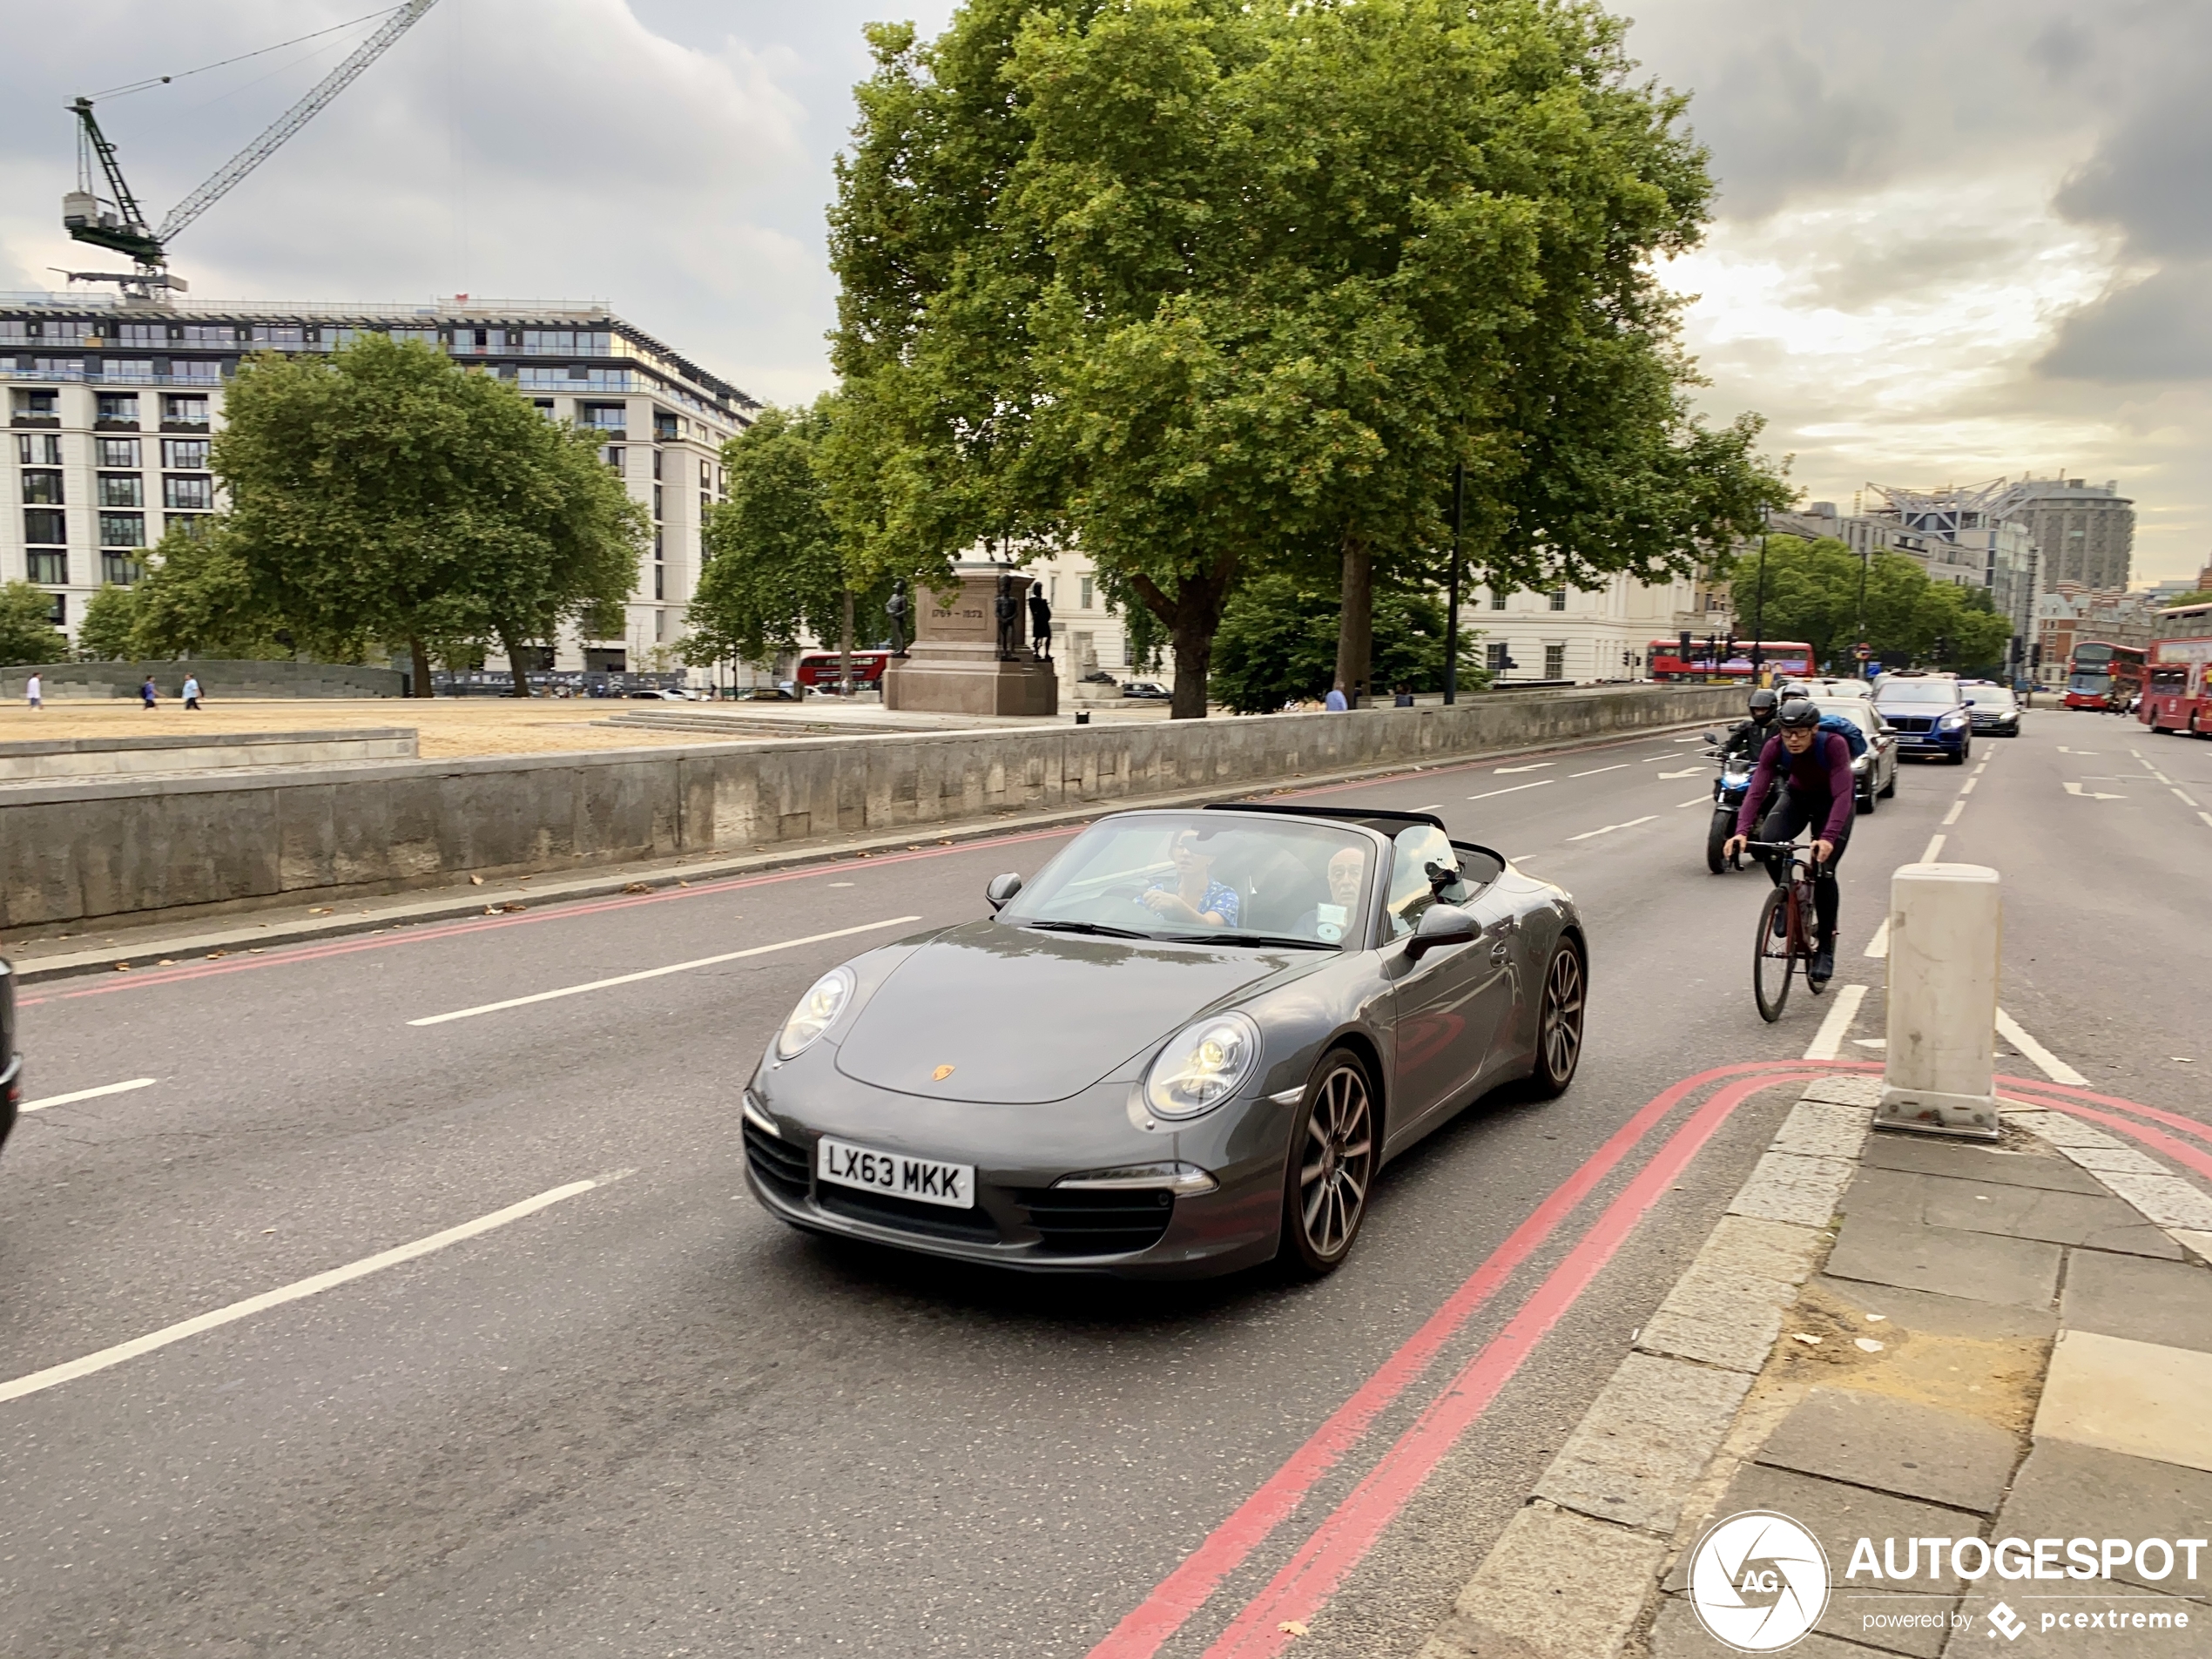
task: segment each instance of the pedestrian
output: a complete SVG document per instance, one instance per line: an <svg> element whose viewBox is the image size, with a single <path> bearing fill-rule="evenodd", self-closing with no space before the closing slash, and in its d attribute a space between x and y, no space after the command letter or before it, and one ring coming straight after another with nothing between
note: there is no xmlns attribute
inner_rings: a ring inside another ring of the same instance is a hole
<svg viewBox="0 0 2212 1659"><path fill-rule="evenodd" d="M42 707L43 682L41 675L34 671L28 678L26 687L28 706L35 711Z"/></svg>
<svg viewBox="0 0 2212 1659"><path fill-rule="evenodd" d="M139 690L143 709L151 711L157 707L157 690L154 680L150 675L143 681Z"/></svg>
<svg viewBox="0 0 2212 1659"><path fill-rule="evenodd" d="M201 689L195 675L188 674L180 691L185 710L198 711L200 706L199 702Z"/></svg>
<svg viewBox="0 0 2212 1659"><path fill-rule="evenodd" d="M1338 679L1325 696L1323 707L1328 711L1347 711L1349 705L1342 679Z"/></svg>

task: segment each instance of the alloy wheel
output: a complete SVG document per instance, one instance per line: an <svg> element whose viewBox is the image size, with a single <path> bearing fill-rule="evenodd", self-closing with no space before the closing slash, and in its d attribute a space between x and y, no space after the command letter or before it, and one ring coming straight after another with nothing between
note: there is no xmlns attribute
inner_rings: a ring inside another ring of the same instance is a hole
<svg viewBox="0 0 2212 1659"><path fill-rule="evenodd" d="M1361 1070L1346 1059L1325 1076L1307 1112L1298 1172L1297 1208L1307 1258L1316 1264L1332 1264L1344 1256L1359 1228L1374 1168L1373 1114L1367 1080Z"/></svg>
<svg viewBox="0 0 2212 1659"><path fill-rule="evenodd" d="M1572 944L1562 942L1554 955L1547 974L1540 1006L1538 1027L1538 1065L1535 1078L1540 1093L1548 1096L1563 1092L1575 1076L1582 1043L1585 993L1581 960Z"/></svg>

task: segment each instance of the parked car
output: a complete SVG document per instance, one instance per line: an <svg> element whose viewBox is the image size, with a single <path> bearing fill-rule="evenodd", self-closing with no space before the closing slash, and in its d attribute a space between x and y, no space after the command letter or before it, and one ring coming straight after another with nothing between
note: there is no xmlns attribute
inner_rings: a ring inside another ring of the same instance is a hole
<svg viewBox="0 0 2212 1659"><path fill-rule="evenodd" d="M1122 691L1123 698L1152 700L1171 700L1173 691L1156 681L1132 679L1123 684Z"/></svg>
<svg viewBox="0 0 2212 1659"><path fill-rule="evenodd" d="M2010 688L1990 682L1967 682L1962 689L1971 713L1971 728L1976 734L2012 737L2020 736L2022 714L2020 701Z"/></svg>
<svg viewBox="0 0 2212 1659"><path fill-rule="evenodd" d="M1853 697L1814 697L1811 699L1824 718L1832 716L1851 721L1859 727L1866 743L1865 752L1854 758L1853 767L1857 809L1860 813L1872 814L1879 799L1892 797L1896 792L1898 739L1867 698Z"/></svg>
<svg viewBox="0 0 2212 1659"><path fill-rule="evenodd" d="M1098 819L1028 880L1008 873L988 884L992 914L880 946L824 974L800 999L744 1089L740 1130L752 1190L766 1210L793 1226L980 1264L1143 1278L1218 1274L1273 1259L1305 1276L1332 1271L1352 1248L1382 1167L1493 1087L1517 1079L1542 1098L1568 1089L1582 1049L1588 946L1573 899L1484 846L1450 841L1440 820L1422 813L1242 804L1196 811L1136 810Z"/></svg>
<svg viewBox="0 0 2212 1659"><path fill-rule="evenodd" d="M0 959L0 1145L3 1145L17 1119L23 1096L24 1062L17 1047L17 1018L15 976L11 967L4 959Z"/></svg>
<svg viewBox="0 0 2212 1659"><path fill-rule="evenodd" d="M627 696L630 700L656 700L685 702L692 700L686 692L678 690L666 689L641 689L630 691Z"/></svg>
<svg viewBox="0 0 2212 1659"><path fill-rule="evenodd" d="M736 694L738 700L773 701L799 700L801 694L794 681L771 685L759 685L740 690Z"/></svg>
<svg viewBox="0 0 2212 1659"><path fill-rule="evenodd" d="M1885 723L1895 731L1901 755L1936 758L1963 765L1971 753L1972 718L1960 683L1955 676L1899 671L1884 675L1876 687L1872 704Z"/></svg>

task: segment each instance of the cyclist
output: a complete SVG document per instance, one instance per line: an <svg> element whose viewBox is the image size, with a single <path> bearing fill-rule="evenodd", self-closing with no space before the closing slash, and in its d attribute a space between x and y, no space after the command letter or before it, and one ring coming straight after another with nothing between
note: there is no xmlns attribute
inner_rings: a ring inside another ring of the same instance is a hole
<svg viewBox="0 0 2212 1659"><path fill-rule="evenodd" d="M1775 718L1779 732L1763 749L1738 814L1737 831L1724 850L1731 855L1742 851L1772 792L1776 800L1758 834L1763 842L1790 843L1802 829L1812 828L1816 932L1815 954L1807 977L1823 981L1832 977L1840 900L1834 870L1844 851L1856 806L1850 746L1841 736L1819 731L1820 711L1810 699L1784 702ZM1788 880L1788 862L1781 854L1758 853L1777 887Z"/></svg>
<svg viewBox="0 0 2212 1659"><path fill-rule="evenodd" d="M1779 700L1775 691L1762 686L1752 691L1747 703L1748 718L1733 727L1721 745L1723 756L1757 756L1775 732L1773 723Z"/></svg>

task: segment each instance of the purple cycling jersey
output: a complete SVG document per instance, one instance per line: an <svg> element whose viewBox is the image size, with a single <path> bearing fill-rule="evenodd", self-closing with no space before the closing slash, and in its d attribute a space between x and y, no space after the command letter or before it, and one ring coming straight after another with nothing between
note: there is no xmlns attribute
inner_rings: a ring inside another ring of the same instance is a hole
<svg viewBox="0 0 2212 1659"><path fill-rule="evenodd" d="M1788 786L1810 801L1824 794L1830 802L1825 826L1817 838L1838 844L1844 840L1855 813L1855 788L1849 744L1833 732L1818 732L1815 742L1802 754L1790 755L1780 735L1770 739L1764 747L1738 813L1737 833L1751 836L1778 774L1785 774Z"/></svg>

